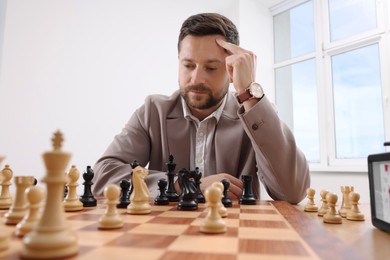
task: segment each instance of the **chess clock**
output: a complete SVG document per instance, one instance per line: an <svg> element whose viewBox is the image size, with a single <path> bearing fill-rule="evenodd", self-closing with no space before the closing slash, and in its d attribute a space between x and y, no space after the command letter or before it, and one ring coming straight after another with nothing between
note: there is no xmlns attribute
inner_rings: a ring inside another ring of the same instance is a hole
<svg viewBox="0 0 390 260"><path fill-rule="evenodd" d="M368 156L368 170L369 184L370 196L371 212L372 224L376 227L380 229L390 233L390 152L385 153L373 154ZM390 142L386 142L384 146L390 146Z"/></svg>

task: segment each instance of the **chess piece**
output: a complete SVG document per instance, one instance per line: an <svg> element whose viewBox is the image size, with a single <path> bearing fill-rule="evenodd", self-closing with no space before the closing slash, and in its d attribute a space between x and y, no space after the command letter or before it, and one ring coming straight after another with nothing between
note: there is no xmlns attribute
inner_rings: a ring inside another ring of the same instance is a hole
<svg viewBox="0 0 390 260"><path fill-rule="evenodd" d="M328 192L330 193L327 193L326 198L329 208L327 212L323 217L323 221L324 223L337 224L341 224L342 222L342 218L338 213L335 208L336 204L338 198L336 194L332 193Z"/></svg>
<svg viewBox="0 0 390 260"><path fill-rule="evenodd" d="M318 214L317 215L321 217L327 212L329 208L327 203L326 196L329 191L325 190L321 190L320 194L321 198L321 202L322 202L321 206L318 211Z"/></svg>
<svg viewBox="0 0 390 260"><path fill-rule="evenodd" d="M206 189L205 194L206 199L207 203L209 209L203 223L202 223L200 227L200 231L204 233L222 233L226 232L227 229L226 224L221 217L219 213L219 208L218 203L222 202L221 201L221 193L220 189L215 186L212 185Z"/></svg>
<svg viewBox="0 0 390 260"><path fill-rule="evenodd" d="M339 214L343 217L345 218L347 214L348 211L350 210L351 206L349 202L349 196L350 192L354 191L354 187L352 186L341 186L342 198L342 202L341 207L339 211Z"/></svg>
<svg viewBox="0 0 390 260"><path fill-rule="evenodd" d="M360 198L360 197L359 193L353 191L349 193L348 198L349 202L351 206L350 211L349 209L345 217L349 220L360 221L364 221L365 219L363 212L362 214L358 206L358 202Z"/></svg>
<svg viewBox="0 0 390 260"><path fill-rule="evenodd" d="M41 182L46 183L46 202L40 220L33 230L25 235L23 239L23 246L21 252L22 257L39 259L50 258L64 258L76 254L79 249L76 233L68 227L65 218L65 213L63 203L63 193L66 180L64 173L69 162L71 154L62 151L61 149L63 138L61 132L57 131L52 139L53 145L53 151L43 153L43 158L46 170L46 175Z"/></svg>
<svg viewBox="0 0 390 260"><path fill-rule="evenodd" d="M167 205L169 204L169 200L167 196L166 195L166 188L168 183L166 179L160 179L158 182L159 191L160 191L159 195L155 198L154 203L156 205Z"/></svg>
<svg viewBox="0 0 390 260"><path fill-rule="evenodd" d="M233 204L231 199L229 198L228 193L230 185L230 181L228 179L225 179L221 180L221 184L222 183L224 188L223 192L222 203L225 207L232 207Z"/></svg>
<svg viewBox="0 0 390 260"><path fill-rule="evenodd" d="M93 207L97 206L97 200L95 199L91 190L91 188L93 184L92 180L94 176L94 174L93 170L91 166L87 166L86 170L83 174L83 178L84 180L83 184L84 188L84 192L80 199L83 205L83 207Z"/></svg>
<svg viewBox="0 0 390 260"><path fill-rule="evenodd" d="M25 235L25 234L29 232L37 225L40 218L40 210L42 202L44 196L44 192L42 188L38 186L31 186L25 190L26 196L28 203L28 211L26 215L24 217L16 226L16 235L21 237Z"/></svg>
<svg viewBox="0 0 390 260"><path fill-rule="evenodd" d="M177 209L182 210L194 210L198 209L198 205L197 200L196 202L198 192L197 191L196 185L193 174L184 168L178 172L178 181L180 186L181 192L180 196L179 197L179 201L177 207Z"/></svg>
<svg viewBox="0 0 390 260"><path fill-rule="evenodd" d="M131 165L133 169L132 176L132 185L135 187L130 197L130 203L127 208L127 213L132 214L149 214L151 211L151 206L149 202L150 194L147 186L145 182L145 178L146 178L148 174L147 170L143 168L139 165L137 161L133 161Z"/></svg>
<svg viewBox="0 0 390 260"><path fill-rule="evenodd" d="M200 172L198 167L196 167L195 171L193 173L194 178L196 186L197 192L197 202L200 203L205 203L205 199L200 187L201 182L200 180L202 176L202 173Z"/></svg>
<svg viewBox="0 0 390 260"><path fill-rule="evenodd" d="M0 209L9 209L12 204L12 197L10 193L10 189L11 181L13 175L13 171L11 169L9 165L5 165L4 169L0 172L1 187L2 187L0 195Z"/></svg>
<svg viewBox="0 0 390 260"><path fill-rule="evenodd" d="M77 191L78 181L80 173L75 165L72 165L71 168L68 173L68 182L67 186L68 188L68 192L67 196L64 200L63 203L65 211L70 212L83 210L83 204L80 200L78 194L77 196Z"/></svg>
<svg viewBox="0 0 390 260"><path fill-rule="evenodd" d="M130 189L130 182L126 179L122 179L120 182L121 195L120 196L119 203L117 204L117 208L127 208L130 203L129 197L130 195L129 191Z"/></svg>
<svg viewBox="0 0 390 260"><path fill-rule="evenodd" d="M221 200L218 202L217 203L218 209L221 216L222 218L227 217L227 210L225 206L223 205L222 200L223 191L224 187L222 183L218 181L215 182L211 185L215 187L216 187L220 190L221 194Z"/></svg>
<svg viewBox="0 0 390 260"><path fill-rule="evenodd" d="M315 204L314 199L315 194L315 190L311 188L308 188L306 191L308 200L307 204L305 206L304 211L309 212L318 212L318 206Z"/></svg>
<svg viewBox="0 0 390 260"><path fill-rule="evenodd" d="M166 195L168 198L170 202L178 202L179 200L179 196L175 189L174 183L175 171L176 164L173 161L174 159L172 155L170 155L167 164L166 162L167 169L168 187L167 192L166 190Z"/></svg>
<svg viewBox="0 0 390 260"><path fill-rule="evenodd" d="M5 224L10 225L15 225L19 223L23 218L27 211L28 204L26 198L25 194L25 190L29 187L33 185L34 181L34 177L32 176L15 176L14 181L16 189L15 199L12 204L8 211L4 216L4 218Z"/></svg>
<svg viewBox="0 0 390 260"><path fill-rule="evenodd" d="M98 228L101 229L115 229L123 227L124 223L123 224L123 220L119 215L116 206L119 202L120 190L119 186L115 184L109 184L109 185L105 187L104 192L105 202L107 206L105 213L101 217L98 222Z"/></svg>
<svg viewBox="0 0 390 260"><path fill-rule="evenodd" d="M256 200L253 194L252 187L252 176L246 175L242 175L241 178L243 182L243 188L241 197L239 200L239 204L248 205L254 205L256 204Z"/></svg>

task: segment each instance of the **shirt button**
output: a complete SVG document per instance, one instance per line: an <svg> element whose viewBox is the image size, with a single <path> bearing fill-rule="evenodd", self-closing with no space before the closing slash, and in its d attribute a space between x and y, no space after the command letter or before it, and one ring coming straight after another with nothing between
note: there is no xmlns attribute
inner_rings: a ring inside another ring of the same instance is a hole
<svg viewBox="0 0 390 260"><path fill-rule="evenodd" d="M254 123L253 125L252 123L252 128L253 130L257 130L258 129L258 125Z"/></svg>

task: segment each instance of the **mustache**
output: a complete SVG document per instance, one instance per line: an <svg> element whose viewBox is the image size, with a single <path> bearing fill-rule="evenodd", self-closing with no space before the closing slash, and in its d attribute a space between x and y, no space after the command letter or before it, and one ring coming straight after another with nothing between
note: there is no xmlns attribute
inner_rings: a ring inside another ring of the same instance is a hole
<svg viewBox="0 0 390 260"><path fill-rule="evenodd" d="M191 91L204 91L211 92L210 88L207 87L203 85L189 85L191 86L187 86L187 88L186 88L188 92Z"/></svg>

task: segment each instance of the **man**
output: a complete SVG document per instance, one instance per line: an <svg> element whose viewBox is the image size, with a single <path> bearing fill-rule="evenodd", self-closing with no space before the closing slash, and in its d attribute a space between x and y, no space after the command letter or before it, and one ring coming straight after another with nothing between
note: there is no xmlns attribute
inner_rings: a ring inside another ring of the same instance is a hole
<svg viewBox="0 0 390 260"><path fill-rule="evenodd" d="M292 133L278 117L272 105L259 84L255 83L256 56L251 52L239 47L239 35L234 24L224 16L212 12L191 16L183 23L178 40L179 78L180 89L170 96L152 95L147 97L144 104L134 113L122 131L113 141L95 165L94 190L95 194L102 194L104 187L109 183L119 183L121 179L130 177L131 170L130 163L136 159L140 165L149 167L149 175L146 180L152 195L157 195L157 180L166 177L166 163L170 154L174 156L177 171L183 168L194 170L197 166L203 174L201 189L204 189L216 181L226 178L230 180L230 197L239 198L242 192L241 175L253 175L253 191L256 197L260 196L259 181L262 181L269 195L274 199L297 203L303 199L310 182L308 166L304 155L297 147ZM237 93L230 93L228 89L231 82Z"/></svg>

